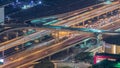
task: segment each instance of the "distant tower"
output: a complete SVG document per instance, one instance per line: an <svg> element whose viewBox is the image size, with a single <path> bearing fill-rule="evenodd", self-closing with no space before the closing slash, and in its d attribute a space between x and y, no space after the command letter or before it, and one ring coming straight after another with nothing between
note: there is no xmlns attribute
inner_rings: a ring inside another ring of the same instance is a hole
<svg viewBox="0 0 120 68"><path fill-rule="evenodd" d="M0 25L3 25L4 23L4 7L0 7Z"/></svg>

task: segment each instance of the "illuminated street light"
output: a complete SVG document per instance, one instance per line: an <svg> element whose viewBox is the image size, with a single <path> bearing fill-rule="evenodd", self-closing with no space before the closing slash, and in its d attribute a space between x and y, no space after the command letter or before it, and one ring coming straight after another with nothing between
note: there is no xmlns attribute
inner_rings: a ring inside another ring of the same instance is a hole
<svg viewBox="0 0 120 68"><path fill-rule="evenodd" d="M6 40L9 38L5 36L3 39Z"/></svg>
<svg viewBox="0 0 120 68"><path fill-rule="evenodd" d="M38 43L39 43L39 40L36 40L33 42Z"/></svg>
<svg viewBox="0 0 120 68"><path fill-rule="evenodd" d="M25 33L28 31L24 30L22 31Z"/></svg>
<svg viewBox="0 0 120 68"><path fill-rule="evenodd" d="M0 58L0 64L3 64L4 63L4 59Z"/></svg>
<svg viewBox="0 0 120 68"><path fill-rule="evenodd" d="M20 49L17 47L14 49L17 51Z"/></svg>

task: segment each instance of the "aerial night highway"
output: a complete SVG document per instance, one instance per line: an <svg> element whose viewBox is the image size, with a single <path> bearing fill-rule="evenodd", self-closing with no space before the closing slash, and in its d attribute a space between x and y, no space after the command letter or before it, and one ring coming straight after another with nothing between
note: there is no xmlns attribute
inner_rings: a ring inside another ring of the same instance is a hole
<svg viewBox="0 0 120 68"><path fill-rule="evenodd" d="M119 66L120 60L120 55L119 44L117 44L118 41L120 41L117 37L116 40L116 43L111 44L112 43L105 42L109 40L108 36L109 37L118 36L119 38L120 32L120 0L50 0L52 1L46 0L9 0L3 1L5 0L0 0L0 68L102 68L120 68L120 64ZM107 37L107 40L103 40L106 39ZM112 40L109 41L112 42Z"/></svg>

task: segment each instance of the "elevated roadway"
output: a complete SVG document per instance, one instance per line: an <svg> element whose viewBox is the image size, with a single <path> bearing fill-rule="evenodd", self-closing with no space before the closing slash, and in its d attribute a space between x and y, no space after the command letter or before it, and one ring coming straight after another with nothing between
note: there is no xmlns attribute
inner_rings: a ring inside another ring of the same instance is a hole
<svg viewBox="0 0 120 68"><path fill-rule="evenodd" d="M4 64L3 68L7 68L8 65L10 68L15 67L14 65L20 65L20 64L23 64L25 62L26 63L26 62L30 62L31 60L36 61L37 58L40 57L40 56L34 58L33 54L30 55L28 55L28 57L23 57L19 59L9 63ZM69 41L70 42L71 39L73 41L76 37L75 38L71 38L67 40L66 42L65 41L63 41L64 42L64 44L66 44L66 45L62 45L60 46L61 45L57 46L57 44L56 44L55 50L57 50L57 47L60 47L61 48L62 47L63 48L64 47L64 48L67 48L68 47L68 45L71 45L75 43L78 41L78 39L76 41L69 43L67 41ZM41 52L41 50L39 52L36 52L34 55L36 55L37 56L38 54L41 54L41 58L43 55L45 58L46 54L48 54L51 55L52 54L52 52L57 52L57 51L51 51L54 50L54 49L51 48L52 50L47 49L48 50L48 52L51 52L51 53L47 53L46 51L44 56L44 50L43 50L43 53ZM83 35L79 36L79 41L83 40L84 39L89 37L87 35L84 36ZM118 7L118 3L115 3L116 6L114 6L114 9L115 7ZM32 58L31 59L25 60L23 59L30 58L30 57L33 57L33 59ZM106 29L109 29L110 27L109 28L106 28L106 27L102 27ZM72 24L70 23L70 25L73 25L74 23ZM19 62L19 63L15 64L16 62ZM63 22L61 25L64 24ZM61 51L62 49L61 50L58 50L58 51ZM97 9L96 11L98 11ZM54 46L53 44L52 46ZM60 23L58 22L58 23ZM82 38L82 37L84 37ZM41 59L39 58L39 59ZM107 6L108 7L108 6ZM110 6L109 6L110 7ZM112 7L113 8L113 7ZM103 9L103 8L102 8ZM100 10L100 9L99 9ZM105 10L104 10L105 11ZM109 10L110 11L110 10ZM99 16L99 15L98 15ZM81 36L82 36L82 37ZM89 36L90 37L90 36ZM59 43L58 43L59 44ZM68 44L67 43L68 43ZM49 47L48 47L49 48ZM24 60L24 61L23 60Z"/></svg>
<svg viewBox="0 0 120 68"><path fill-rule="evenodd" d="M35 51L28 54L30 55L26 55L22 57L17 60L15 60L12 62L11 62L4 64L3 68L7 68L8 65L10 68L15 67L22 64L29 62L31 63L39 59L41 59L47 56L51 55L60 51L64 49L68 49L67 48L72 46L79 41L82 41L83 39L91 37L91 33L90 35L86 34L78 36L75 37L72 37L68 39L65 41L63 41L57 44L44 48L42 49L44 50ZM102 27L104 28L108 26L110 26L110 23L109 25ZM112 27L108 27L108 29L110 28ZM32 59L27 59L30 58ZM116 23L118 23L117 21ZM25 57L26 56L28 57ZM15 64L16 63L18 64ZM23 66L24 68L24 65Z"/></svg>
<svg viewBox="0 0 120 68"><path fill-rule="evenodd" d="M114 8L118 6L118 2L114 2L114 3L112 3L112 5L107 5L100 8L99 8L99 11L101 9L107 8L108 9L109 8L110 9L111 7L112 6L112 8ZM89 15L89 13L93 12L92 13L98 10L98 9L95 9L95 10L85 13L79 16L83 16L88 14ZM67 23L68 26L72 25L72 24L68 24L68 23L70 23L70 22ZM74 19L74 17L72 17L72 21ZM61 25L65 25L66 23L65 24L63 23ZM78 19L80 18L77 15ZM71 22L71 18L69 18ZM79 22L78 20L77 22ZM107 7L108 7L108 8ZM109 7L110 7L110 8ZM86 10L86 9L85 9ZM98 13L98 12L97 12ZM78 13L79 14L79 13ZM91 16L91 15L90 16ZM75 16L76 17L76 16ZM90 18L90 17L89 17ZM82 20L83 20L83 19ZM59 23L59 22L58 22ZM76 22L75 22L76 23ZM80 29L81 30L81 29ZM84 31L84 30L83 30ZM86 30L85 31L86 31ZM29 41L29 40L28 41Z"/></svg>
<svg viewBox="0 0 120 68"><path fill-rule="evenodd" d="M59 22L63 20L65 20L74 16L77 16L79 14L83 14L83 13L91 11L97 8L99 8L105 5L106 4L101 3L99 4L98 4L91 6L81 9L76 10L74 11L61 14L51 16L39 18L35 19L31 19L24 22L30 21L33 22L33 20L35 25L37 22L43 22L44 19L44 25L49 25ZM49 20L48 21L48 19L49 19ZM36 21L36 22L35 23L35 21ZM28 24L29 24L29 23L28 22Z"/></svg>
<svg viewBox="0 0 120 68"><path fill-rule="evenodd" d="M58 25L67 26L71 26L81 22L83 22L89 19L93 18L97 16L99 16L108 12L110 12L116 9L120 8L119 6L120 6L119 2L115 2L109 5L106 5L102 7L94 9L94 10L81 14L70 18L59 22L52 25Z"/></svg>
<svg viewBox="0 0 120 68"><path fill-rule="evenodd" d="M71 38L68 39L59 43L45 48L38 51L35 51L28 54L30 55L26 55L20 58L15 60L12 62L7 63L3 65L4 67L1 68L7 68L9 66L10 68L15 67L17 67L20 63L20 65L25 63L28 62L35 60L34 61L38 60L39 59L37 58L41 59L48 56L49 55L51 55L60 51L66 49L67 46L67 48L72 46L68 46L82 40L86 38L87 38L91 37L87 35L88 36L84 35L85 36L81 35L83 36L78 36ZM68 42L69 42L69 43L68 44ZM32 57L32 58L31 59L31 57ZM40 57L41 57L42 58L40 58ZM25 61L25 59L26 59L26 60ZM9 65L9 64L10 64L11 65ZM6 66L6 65L7 65L8 66ZM5 65L5 66L4 66L4 65Z"/></svg>
<svg viewBox="0 0 120 68"><path fill-rule="evenodd" d="M0 44L0 51L3 51L8 49L12 47L15 47L16 46L38 38L43 37L44 35L48 34L48 35L50 34L50 31L46 32L44 29L43 31L37 32L27 36L19 38L17 40L15 38L14 43L13 40L9 41L8 43L7 42L6 43L2 43ZM12 43L11 43L12 42ZM7 43L7 44L6 43Z"/></svg>
<svg viewBox="0 0 120 68"><path fill-rule="evenodd" d="M105 5L106 4L101 3L99 4L98 4L91 6L81 9L70 12L65 13L61 14L59 14L51 17L57 17L57 19L54 19L58 21L56 23L59 22L64 21L62 20L66 20L72 17L76 16L80 14L84 14L83 13L91 11L97 8L99 8ZM43 25L49 25L56 24L51 22L54 22L54 20L53 20L52 20L48 22Z"/></svg>
<svg viewBox="0 0 120 68"><path fill-rule="evenodd" d="M112 8L115 8L116 6L118 6L118 2L115 2L115 3L114 2ZM69 26L72 25L73 23L72 24L68 24L68 23L71 23L69 22L64 24L63 22L61 25L64 25L67 24ZM111 5L107 5L108 8L107 9L108 9L109 7L111 8L111 7L110 7ZM90 13L91 11L84 14ZM104 6L104 8L106 8L106 6ZM97 9L95 9L95 11L97 11ZM75 23L80 21L76 21ZM84 15L83 13L81 16ZM78 18L78 20L80 19ZM103 9L103 6L102 9ZM92 12L94 11L94 10ZM69 18L69 19L71 19ZM58 22L58 23L60 23ZM82 29L84 31L84 30ZM109 6L109 7L108 6ZM88 15L89 15L89 14ZM91 16L91 15L90 15ZM75 16L76 17L76 16ZM90 17L89 17L90 18ZM74 29L75 30L75 29ZM78 30L78 29L77 29ZM81 29L80 29L81 30ZM85 31L86 31L86 30Z"/></svg>

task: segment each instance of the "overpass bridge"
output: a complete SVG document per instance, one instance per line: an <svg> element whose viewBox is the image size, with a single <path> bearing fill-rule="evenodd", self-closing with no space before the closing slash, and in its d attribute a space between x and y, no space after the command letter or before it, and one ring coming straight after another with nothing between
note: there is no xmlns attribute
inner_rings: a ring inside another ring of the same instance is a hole
<svg viewBox="0 0 120 68"><path fill-rule="evenodd" d="M3 51L8 49L12 47L14 47L21 44L28 42L28 41L36 39L41 37L45 35L44 34L50 35L49 34L53 32L48 31L50 32L46 32L45 30L49 30L56 31L56 30L63 31L71 31L72 33L72 31L78 34L80 33L81 34L85 34L89 32L89 34L92 33L98 33L103 34L108 33L106 34L111 33L119 34L119 32L108 30L101 30L97 29L83 28L73 28L69 27L57 26L44 26L40 28L36 28L38 30L39 29L39 31L33 34L31 35L29 35L25 37L21 37L21 40L19 36L19 39L17 37L18 40L14 41L16 42L12 42L5 44L1 43L3 44L0 44L0 51ZM27 27L29 28L25 27L28 29L33 28L31 27ZM22 28L16 28L19 29L24 29ZM40 31L41 30L43 30L44 28L44 31ZM114 25L116 23L115 21ZM8 31L13 31L11 30L10 30ZM118 28L117 26L116 28ZM118 25L118 22L117 23Z"/></svg>
<svg viewBox="0 0 120 68"><path fill-rule="evenodd" d="M78 14L77 16L74 16L70 18L59 22L52 25L59 25L64 23L63 27L64 26L72 26L76 24L82 23L84 25L86 20L92 19L96 17L98 18L96 19L100 19L100 16L104 14L108 14L106 13L111 12L112 15L112 11L113 11L120 8L119 6L120 6L119 2L113 2L112 4L108 5L101 6L100 8L97 8L93 10L82 14Z"/></svg>
<svg viewBox="0 0 120 68"><path fill-rule="evenodd" d="M85 35L85 34L84 35L76 36L76 37L69 38L65 40L66 40L51 46L50 46L51 48L47 47L46 48L43 48L43 51L40 50L40 51L39 50L37 52L35 51L35 52L31 52L32 54L31 55L28 53L30 55L27 55L21 58L21 60L19 64L21 63L22 64L32 60L35 61L38 60L38 57L40 57L40 55L38 56L38 54L42 54L41 57L44 56L43 58L49 55L55 54L53 54L65 49L64 48L66 49L66 48L72 47L72 46L75 46L75 44L78 44L78 43L76 43L77 41L81 41L92 36L87 34ZM33 59L29 59L30 60L22 61L25 60L26 58L28 58L28 57L32 57L36 55L36 57L34 57ZM53 50L58 50L58 51L53 51ZM19 61L14 61L15 63ZM51 53L47 53L47 52L51 52ZM68 42L71 42L71 43L68 43ZM11 64L11 61L9 62ZM54 46L55 48L53 49ZM5 65L8 64L6 63ZM74 42L72 42L73 40ZM69 46L70 44L71 46ZM45 51L44 49L46 49ZM57 48L57 47L59 47ZM62 47L62 49L61 48ZM53 53L53 52L55 52ZM32 55L34 55L32 56ZM32 63L30 62L30 63ZM76 40L75 39L76 39ZM75 40L75 41L74 40ZM64 44L64 45L63 44ZM66 45L65 44L66 44ZM56 46L56 47L55 46ZM59 48L60 47L60 48ZM59 49L60 49L60 50ZM34 50L33 51L34 51ZM48 51L47 50L48 50ZM46 51L47 51L47 52ZM20 56L20 55L19 55ZM23 55L22 55L23 56ZM12 56L13 57L13 56ZM15 56L14 56L15 57ZM20 58L19 58L20 59ZM40 58L39 58L40 59ZM42 58L41 58L42 59ZM33 59L34 59L34 60ZM13 63L14 64L14 63ZM16 64L17 65L17 64ZM14 65L13 65L14 66ZM6 67L5 68L6 68Z"/></svg>
<svg viewBox="0 0 120 68"><path fill-rule="evenodd" d="M14 60L10 60L2 66L0 67L5 68L9 67L8 66L12 68L18 66L27 62L30 62L31 64L31 60L33 62L39 59L37 58L40 57L41 57L41 60L44 56L45 57L49 55L51 55L62 50L63 49L64 51L64 47L66 49L70 47L72 47L72 45L73 45L79 41L81 41L94 35L90 34L87 34L82 32L79 32L79 31L79 29L77 28L73 28L69 27L69 23L67 27L60 27L62 26L67 23L63 23L61 24L59 26L59 24L55 26L54 27L53 25L51 30L60 31L58 30L64 29L64 30L68 29L69 31L69 29L74 30L78 30L77 33L78 31L80 34L81 35L78 35L68 38L63 41L57 43L51 46L46 47L41 50L35 51L36 52L32 51L34 52L30 51L28 56L27 54L21 55L24 57L20 57L13 61ZM120 26L116 24L120 23L119 20L119 19L113 23L111 23L108 25L102 26L101 30L102 29L107 29L107 33L108 31L109 33L109 29L112 29L113 25L110 24L114 24L116 27L116 25L119 26L115 28L117 28ZM119 9L118 5L119 6L118 2L115 2L114 4L110 5L109 4L109 8L111 6L113 6L117 9ZM44 29L50 30L51 26L48 28L48 26L45 26L41 28ZM86 32L85 28L82 28L82 30L85 30ZM25 60L27 58L31 58L31 59ZM70 25L74 24L75 23L70 23ZM114 6L114 5L118 6L117 7L117 8ZM90 29L86 29L89 31L90 31ZM34 58L32 60L31 56L32 57ZM59 27L57 30L58 25ZM106 31L102 30L105 32L106 32ZM114 31L111 32L114 33ZM42 55L37 55L39 54L40 54ZM17 64L14 63L18 62L17 63ZM112 10L113 11L116 9ZM72 43L67 43L70 42ZM36 57L33 56L35 56L36 54ZM98 11L97 9L96 11ZM57 23L59 23L58 21ZM113 29L115 29L114 27ZM55 28L57 29L54 29ZM80 30L81 31L81 28ZM99 30L98 31L99 33ZM74 42L71 42L72 41ZM64 44L66 45L63 45ZM54 51L55 50L57 51ZM45 52L46 51L48 52ZM48 53L49 52L51 53ZM18 63L19 62L21 63Z"/></svg>

